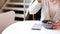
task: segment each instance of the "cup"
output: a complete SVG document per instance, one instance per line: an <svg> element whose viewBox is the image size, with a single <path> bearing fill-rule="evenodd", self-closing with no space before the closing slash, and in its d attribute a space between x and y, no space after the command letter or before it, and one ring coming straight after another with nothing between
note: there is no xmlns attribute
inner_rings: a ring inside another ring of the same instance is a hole
<svg viewBox="0 0 60 34"><path fill-rule="evenodd" d="M55 22L56 21L50 20L44 20L42 21L42 25L44 28L51 29L52 29ZM48 23L49 22L51 23Z"/></svg>

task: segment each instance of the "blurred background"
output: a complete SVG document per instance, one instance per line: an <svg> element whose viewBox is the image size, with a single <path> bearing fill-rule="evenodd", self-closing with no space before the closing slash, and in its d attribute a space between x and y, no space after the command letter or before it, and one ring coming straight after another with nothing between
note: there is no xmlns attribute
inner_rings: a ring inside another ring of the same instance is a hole
<svg viewBox="0 0 60 34"><path fill-rule="evenodd" d="M31 4L36 0L0 0L0 10L2 10L2 12L14 11L16 15L15 16L15 20L18 21L31 20L33 20L34 17L34 20L40 20L41 14L41 8L36 14L35 13L33 18L33 15L29 14L28 9L30 5Z"/></svg>

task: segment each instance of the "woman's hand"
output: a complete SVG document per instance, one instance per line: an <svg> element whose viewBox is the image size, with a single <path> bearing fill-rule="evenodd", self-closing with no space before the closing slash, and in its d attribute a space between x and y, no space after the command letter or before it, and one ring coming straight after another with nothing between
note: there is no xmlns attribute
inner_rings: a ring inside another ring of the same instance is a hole
<svg viewBox="0 0 60 34"><path fill-rule="evenodd" d="M53 26L54 29L60 29L60 20L57 20L55 24Z"/></svg>

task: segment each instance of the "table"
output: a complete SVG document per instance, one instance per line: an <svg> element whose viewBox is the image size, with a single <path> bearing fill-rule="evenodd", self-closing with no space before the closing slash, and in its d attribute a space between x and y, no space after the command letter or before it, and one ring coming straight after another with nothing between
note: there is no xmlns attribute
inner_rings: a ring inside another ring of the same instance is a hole
<svg viewBox="0 0 60 34"><path fill-rule="evenodd" d="M21 21L16 23L15 23L6 28L2 33L3 34L60 34L60 30L54 30L46 29L43 27L42 26L41 30L33 30L31 29L34 24L38 23L42 24L42 22L40 21Z"/></svg>

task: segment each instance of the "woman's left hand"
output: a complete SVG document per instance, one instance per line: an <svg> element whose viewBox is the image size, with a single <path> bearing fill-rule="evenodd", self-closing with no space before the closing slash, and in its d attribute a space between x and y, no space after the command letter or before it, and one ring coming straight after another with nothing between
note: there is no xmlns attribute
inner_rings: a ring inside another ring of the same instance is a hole
<svg viewBox="0 0 60 34"><path fill-rule="evenodd" d="M60 20L57 20L55 24L53 25L53 29L60 29Z"/></svg>

